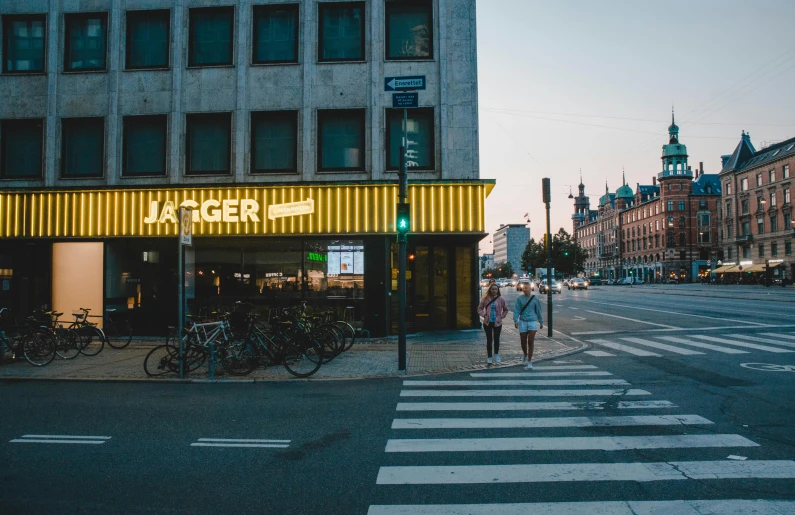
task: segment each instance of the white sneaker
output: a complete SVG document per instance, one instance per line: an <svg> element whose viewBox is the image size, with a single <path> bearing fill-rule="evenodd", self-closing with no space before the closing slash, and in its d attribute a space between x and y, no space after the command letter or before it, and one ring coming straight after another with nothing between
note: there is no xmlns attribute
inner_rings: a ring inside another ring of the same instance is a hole
<svg viewBox="0 0 795 515"><path fill-rule="evenodd" d="M492 361L492 357L488 357L487 360L487 364L492 364L493 360Z"/></svg>
<svg viewBox="0 0 795 515"><path fill-rule="evenodd" d="M495 354L494 358L496 363L499 364L501 363L501 359L499 355L500 354Z"/></svg>
<svg viewBox="0 0 795 515"><path fill-rule="evenodd" d="M526 369L530 370L534 368L533 367L532 362L528 361L526 364Z"/></svg>
<svg viewBox="0 0 795 515"><path fill-rule="evenodd" d="M522 365L526 365L527 361L527 356L523 356L522 361Z"/></svg>

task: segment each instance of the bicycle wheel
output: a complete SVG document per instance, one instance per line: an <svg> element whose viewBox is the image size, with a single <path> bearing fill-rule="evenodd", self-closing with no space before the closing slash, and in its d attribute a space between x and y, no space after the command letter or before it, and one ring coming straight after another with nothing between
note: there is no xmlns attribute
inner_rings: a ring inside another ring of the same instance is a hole
<svg viewBox="0 0 795 515"><path fill-rule="evenodd" d="M323 352L322 359L323 364L329 363L332 360L341 352L343 345L342 338L338 332L337 328L329 325L320 327L311 332L311 337L323 346Z"/></svg>
<svg viewBox="0 0 795 515"><path fill-rule="evenodd" d="M78 331L81 340L80 353L86 356L95 356L103 350L105 345L105 337L103 332L95 326L83 326Z"/></svg>
<svg viewBox="0 0 795 515"><path fill-rule="evenodd" d="M81 341L79 335L74 331L62 328L56 328L54 333L56 348L56 353L60 358L68 360L73 359L79 355L80 351Z"/></svg>
<svg viewBox="0 0 795 515"><path fill-rule="evenodd" d="M162 376L171 373L179 374L179 356L174 354L172 347L165 345L160 345L152 349L146 356L143 364L145 373L150 377Z"/></svg>
<svg viewBox="0 0 795 515"><path fill-rule="evenodd" d="M122 349L126 347L130 344L132 337L132 330L129 324L125 321L118 322L108 321L106 317L106 324L103 328L106 338L106 343L111 347L115 349Z"/></svg>
<svg viewBox="0 0 795 515"><path fill-rule="evenodd" d="M248 340L232 341L227 345L218 350L221 354L220 361L226 371L235 376L244 376L250 374L257 366L256 348L252 342Z"/></svg>
<svg viewBox="0 0 795 515"><path fill-rule="evenodd" d="M308 377L314 374L320 367L323 361L323 354L324 348L320 343L307 336L303 336L283 345L283 364L286 370L291 374L297 377Z"/></svg>
<svg viewBox="0 0 795 515"><path fill-rule="evenodd" d="M344 351L350 350L355 342L355 330L352 325L344 321L338 321L333 323L337 327L342 331L345 339L345 346L343 350Z"/></svg>
<svg viewBox="0 0 795 515"><path fill-rule="evenodd" d="M42 333L34 333L23 336L23 353L27 361L34 366L44 366L50 363L55 358L55 345L53 339L50 335Z"/></svg>

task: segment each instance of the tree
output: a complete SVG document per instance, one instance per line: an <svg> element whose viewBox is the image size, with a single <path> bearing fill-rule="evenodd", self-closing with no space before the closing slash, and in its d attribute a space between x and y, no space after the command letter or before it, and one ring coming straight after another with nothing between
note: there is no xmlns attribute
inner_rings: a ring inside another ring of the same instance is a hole
<svg viewBox="0 0 795 515"><path fill-rule="evenodd" d="M564 275L574 275L584 270L584 263L588 253L562 228L552 236L552 250L551 254L552 266L556 271ZM522 265L526 270L528 266L535 268L547 268L547 251L545 243L546 238L544 234L544 239L537 243L532 238L528 243L522 257Z"/></svg>
<svg viewBox="0 0 795 515"><path fill-rule="evenodd" d="M510 262L502 262L504 263L495 264L494 268L489 268L485 269L482 273L482 278L508 278L513 277L514 271Z"/></svg>
<svg viewBox="0 0 795 515"><path fill-rule="evenodd" d="M545 267L547 262L546 251L543 241L536 243L532 237L528 243L522 255L521 262L523 268L526 272L531 266L533 270L540 267Z"/></svg>

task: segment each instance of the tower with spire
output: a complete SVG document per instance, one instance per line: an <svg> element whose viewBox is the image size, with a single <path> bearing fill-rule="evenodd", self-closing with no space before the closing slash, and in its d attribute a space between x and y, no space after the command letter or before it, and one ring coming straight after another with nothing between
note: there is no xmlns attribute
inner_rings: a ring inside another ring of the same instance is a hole
<svg viewBox="0 0 795 515"><path fill-rule="evenodd" d="M589 198L584 194L585 187L582 178L582 174L580 171L580 182L578 186L578 195L575 199L574 204L575 210L572 216L573 228L573 234L575 236L577 227L578 227L587 221L590 207Z"/></svg>
<svg viewBox="0 0 795 515"><path fill-rule="evenodd" d="M680 143L679 138L679 128L675 122L674 111L672 107L672 122L668 129L669 135L669 143L662 146L662 171L657 175L661 182L672 177L681 178L692 179L693 175L692 171L688 168L688 158L686 146Z"/></svg>

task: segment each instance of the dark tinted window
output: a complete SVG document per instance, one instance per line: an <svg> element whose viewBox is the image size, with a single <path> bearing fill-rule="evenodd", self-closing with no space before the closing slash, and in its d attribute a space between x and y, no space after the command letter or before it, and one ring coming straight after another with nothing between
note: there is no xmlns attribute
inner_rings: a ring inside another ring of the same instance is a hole
<svg viewBox="0 0 795 515"><path fill-rule="evenodd" d="M233 42L234 8L229 7L213 8L190 9L190 18L189 66L201 66L224 65L232 64Z"/></svg>
<svg viewBox="0 0 795 515"><path fill-rule="evenodd" d="M127 13L126 52L126 68L130 69L151 68L164 68L169 66L170 16L169 10L155 10L153 11L131 11Z"/></svg>
<svg viewBox="0 0 795 515"><path fill-rule="evenodd" d="M213 175L230 174L231 113L214 113L212 114L193 114L187 116L187 122L186 175Z"/></svg>
<svg viewBox="0 0 795 515"><path fill-rule="evenodd" d="M102 177L104 169L104 118L71 118L73 119L62 119L62 177Z"/></svg>
<svg viewBox="0 0 795 515"><path fill-rule="evenodd" d="M34 15L30 16L3 16L3 73L20 73L43 72L45 69L46 15Z"/></svg>
<svg viewBox="0 0 795 515"><path fill-rule="evenodd" d="M432 6L431 1L402 1L398 2L386 2L386 59L429 59L433 57Z"/></svg>
<svg viewBox="0 0 795 515"><path fill-rule="evenodd" d="M270 112L252 113L252 124L251 129L252 141L251 156L252 162L251 169L252 173L288 173L296 171L297 149L297 111L280 111L278 112Z"/></svg>
<svg viewBox="0 0 795 515"><path fill-rule="evenodd" d="M122 175L127 176L151 176L166 175L166 149L167 115L155 115L153 116L129 116L124 118L124 133L123 166Z"/></svg>
<svg viewBox="0 0 795 515"><path fill-rule="evenodd" d="M3 120L0 124L0 177L5 179L26 178L40 178L42 174L43 119L26 119L24 120Z"/></svg>
<svg viewBox="0 0 795 515"><path fill-rule="evenodd" d="M67 14L65 18L66 22L65 47L64 69L68 71L93 70L104 70L106 66L107 20L107 13L98 13L82 14Z"/></svg>
<svg viewBox="0 0 795 515"><path fill-rule="evenodd" d="M270 63L286 63L298 61L298 5L293 3L288 5L258 6L254 7L254 28L253 63L257 64Z"/></svg>
<svg viewBox="0 0 795 515"><path fill-rule="evenodd" d="M364 60L364 3L328 3L319 5L319 61L328 61Z"/></svg>
<svg viewBox="0 0 795 515"><path fill-rule="evenodd" d="M318 157L320 171L339 170L364 170L365 137L364 108L355 110L326 110L318 112L319 157Z"/></svg>

